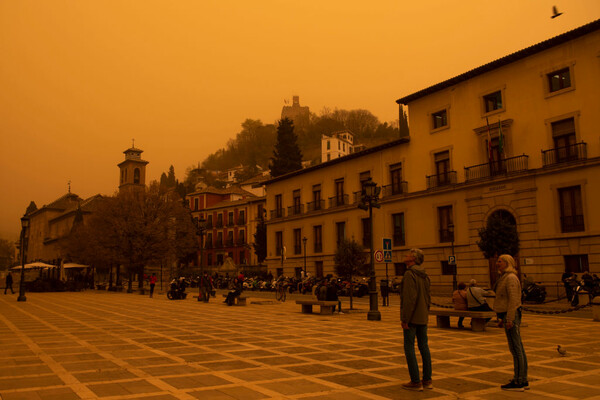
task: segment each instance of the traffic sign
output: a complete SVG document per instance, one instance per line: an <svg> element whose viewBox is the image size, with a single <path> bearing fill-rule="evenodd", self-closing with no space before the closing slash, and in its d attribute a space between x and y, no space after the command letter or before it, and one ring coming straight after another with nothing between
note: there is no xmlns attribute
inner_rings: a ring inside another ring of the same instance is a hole
<svg viewBox="0 0 600 400"><path fill-rule="evenodd" d="M383 250L392 250L392 239L390 238L383 238Z"/></svg>
<svg viewBox="0 0 600 400"><path fill-rule="evenodd" d="M448 258L448 264L451 265L455 265L456 263L456 256L454 255L450 255Z"/></svg>
<svg viewBox="0 0 600 400"><path fill-rule="evenodd" d="M375 261L379 263L383 262L384 258L384 256L383 251L379 250L376 250L374 253L374 257Z"/></svg>
<svg viewBox="0 0 600 400"><path fill-rule="evenodd" d="M392 261L392 251L390 250L384 250L384 261L387 263L391 263Z"/></svg>

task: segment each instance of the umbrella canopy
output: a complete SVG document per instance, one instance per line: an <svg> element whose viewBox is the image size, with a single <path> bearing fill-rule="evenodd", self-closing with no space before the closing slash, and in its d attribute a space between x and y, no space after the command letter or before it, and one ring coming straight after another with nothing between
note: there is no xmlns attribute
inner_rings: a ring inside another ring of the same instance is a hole
<svg viewBox="0 0 600 400"><path fill-rule="evenodd" d="M58 266L48 264L41 262L32 262L34 263L27 264L25 265L25 269L30 269L49 268L55 268Z"/></svg>
<svg viewBox="0 0 600 400"><path fill-rule="evenodd" d="M73 263L65 263L63 266L63 268L67 269L74 268L86 268L90 267L88 265L84 265Z"/></svg>
<svg viewBox="0 0 600 400"><path fill-rule="evenodd" d="M34 268L32 269L43 268L56 268L56 265L48 264L44 263L40 261L37 261L29 264L25 264L25 269Z"/></svg>

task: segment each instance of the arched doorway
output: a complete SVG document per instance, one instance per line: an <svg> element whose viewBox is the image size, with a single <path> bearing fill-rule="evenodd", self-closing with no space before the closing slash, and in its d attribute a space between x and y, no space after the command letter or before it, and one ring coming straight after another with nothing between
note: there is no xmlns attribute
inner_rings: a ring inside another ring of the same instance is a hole
<svg viewBox="0 0 600 400"><path fill-rule="evenodd" d="M488 228L492 225L499 226L511 226L516 230L517 223L515 218L512 213L505 209L499 209L490 214L486 222L486 228ZM493 287L498 278L498 273L495 266L497 259L500 254L491 256L488 260L489 274L491 287ZM514 257L516 263L516 267L519 272L520 277L520 265L518 253L514 255Z"/></svg>

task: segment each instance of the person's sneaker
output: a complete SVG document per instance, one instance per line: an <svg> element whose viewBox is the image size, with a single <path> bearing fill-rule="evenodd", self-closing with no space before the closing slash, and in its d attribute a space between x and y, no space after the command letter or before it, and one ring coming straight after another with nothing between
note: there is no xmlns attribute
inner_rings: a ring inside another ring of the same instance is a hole
<svg viewBox="0 0 600 400"><path fill-rule="evenodd" d="M345 313L341 311L337 312L340 314L344 314Z"/></svg>
<svg viewBox="0 0 600 400"><path fill-rule="evenodd" d="M524 390L528 390L530 389L529 384L528 380L527 382L526 380L523 384L523 386Z"/></svg>
<svg viewBox="0 0 600 400"><path fill-rule="evenodd" d="M410 381L410 382L403 384L402 383L402 388L407 389L405 390L419 391L423 391L423 387L421 383L422 382L414 382Z"/></svg>
<svg viewBox="0 0 600 400"><path fill-rule="evenodd" d="M516 383L512 379L508 384L502 385L501 384L501 388L502 390L517 391L524 391L525 385Z"/></svg>
<svg viewBox="0 0 600 400"><path fill-rule="evenodd" d="M433 385L432 380L424 380L421 382L424 389L433 389Z"/></svg>

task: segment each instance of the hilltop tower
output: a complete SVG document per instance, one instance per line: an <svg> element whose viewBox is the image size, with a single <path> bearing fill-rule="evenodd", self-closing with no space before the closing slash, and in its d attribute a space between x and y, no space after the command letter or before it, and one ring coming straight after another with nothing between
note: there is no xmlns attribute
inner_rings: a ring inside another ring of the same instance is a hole
<svg viewBox="0 0 600 400"><path fill-rule="evenodd" d="M132 147L124 151L125 156L125 160L118 164L120 170L119 191L126 190L139 190L145 188L145 174L148 161L142 160L141 153L144 151L135 147L133 142Z"/></svg>

